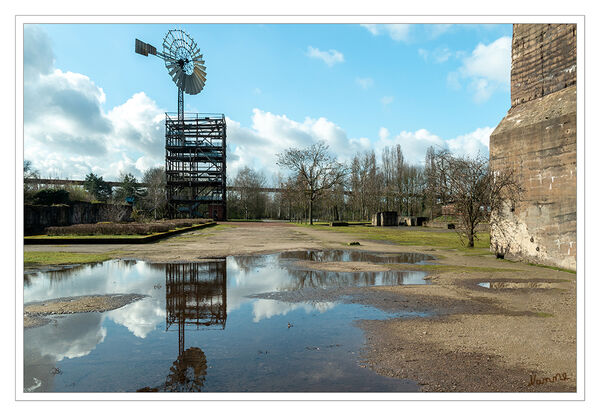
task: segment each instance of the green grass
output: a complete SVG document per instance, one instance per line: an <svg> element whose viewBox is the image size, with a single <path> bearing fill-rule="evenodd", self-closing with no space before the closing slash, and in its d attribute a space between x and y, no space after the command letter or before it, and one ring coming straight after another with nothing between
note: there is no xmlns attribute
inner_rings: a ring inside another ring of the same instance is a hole
<svg viewBox="0 0 600 416"><path fill-rule="evenodd" d="M227 219L228 222L263 222L263 220L261 219Z"/></svg>
<svg viewBox="0 0 600 416"><path fill-rule="evenodd" d="M558 271L565 272L573 274L576 274L576 271L571 270L558 267L531 263L527 263L528 265L533 266L545 268Z"/></svg>
<svg viewBox="0 0 600 416"><path fill-rule="evenodd" d="M90 239L109 238L113 239L128 238L128 239L135 238L144 238L149 236L163 233L153 233L151 234L142 234L144 235L136 234L111 234L89 235L79 235L75 234L51 236L47 235L25 236L24 239L46 239L50 240L55 239Z"/></svg>
<svg viewBox="0 0 600 416"><path fill-rule="evenodd" d="M190 231L195 231L191 228L198 226L194 225L191 227L178 227L171 229L168 231L144 234L105 234L83 235L77 234L55 235L43 235L25 236L24 239L46 239L50 240L57 239L141 239L156 235L166 234L166 233L178 230L190 228Z"/></svg>
<svg viewBox="0 0 600 416"><path fill-rule="evenodd" d="M116 254L116 252L104 253L100 254L90 253L53 252L31 251L29 252L24 252L24 266L31 266L55 265L70 264L76 264L102 262L113 258Z"/></svg>
<svg viewBox="0 0 600 416"><path fill-rule="evenodd" d="M553 317L554 315L550 313L544 312L537 312L534 314L538 317L544 318Z"/></svg>
<svg viewBox="0 0 600 416"><path fill-rule="evenodd" d="M351 234L356 237L365 239L389 241L399 245L403 245L426 246L460 250L475 255L489 254L490 239L489 232L483 232L477 233L478 238L475 242L475 248L468 248L462 244L457 233L432 230L422 231L411 229L414 227L395 227L391 228L362 226L346 227L333 227L325 226L320 224L311 226L304 224L297 224L298 226L307 227L311 227L312 229Z"/></svg>
<svg viewBox="0 0 600 416"><path fill-rule="evenodd" d="M578 272L568 269L561 268L559 267L546 265L531 263L526 263L527 265L532 266L544 268L557 271L564 272L577 275L575 274ZM519 261L507 259L502 259L505 261L513 263L520 263Z"/></svg>

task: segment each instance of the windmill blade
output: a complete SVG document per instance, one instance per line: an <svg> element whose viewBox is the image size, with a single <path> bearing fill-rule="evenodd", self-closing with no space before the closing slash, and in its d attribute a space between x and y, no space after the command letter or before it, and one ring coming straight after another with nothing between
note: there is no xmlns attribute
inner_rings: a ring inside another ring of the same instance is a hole
<svg viewBox="0 0 600 416"><path fill-rule="evenodd" d="M200 69L195 68L194 71L194 75L204 82L206 82L206 74L199 70Z"/></svg>
<svg viewBox="0 0 600 416"><path fill-rule="evenodd" d="M188 94L193 95L198 94L204 87L206 80L206 68L201 51L197 43L183 29L179 28L169 30L163 39L163 49L162 53L158 54L165 62L166 69L175 84L183 91ZM182 58L184 63L181 62Z"/></svg>
<svg viewBox="0 0 600 416"><path fill-rule="evenodd" d="M202 89L202 87L199 80L196 76L193 76L192 79L193 91L190 92L190 94L195 95L199 93Z"/></svg>

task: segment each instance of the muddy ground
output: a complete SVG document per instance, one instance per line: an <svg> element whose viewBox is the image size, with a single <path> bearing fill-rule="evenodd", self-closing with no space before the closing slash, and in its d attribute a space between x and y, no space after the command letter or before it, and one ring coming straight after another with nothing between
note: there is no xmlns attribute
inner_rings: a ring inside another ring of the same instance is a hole
<svg viewBox="0 0 600 416"><path fill-rule="evenodd" d="M299 292L266 294L265 297L293 301L332 299L368 304L390 311L414 310L423 312L426 317L356 322L365 332L367 343L363 354L364 364L383 375L417 380L423 391L495 392L500 391L576 391L576 276L570 273L499 260L492 255L470 255L460 251L416 246L403 246L361 239L360 235L317 230L283 223L224 223L216 227L200 230L148 245L25 246L26 251L110 252L119 258L130 258L158 262L189 261L243 254L254 254L306 249L349 249L382 252L419 252L434 255L437 263L446 266L439 269L428 269L432 285L360 288L331 291L304 290ZM390 270L398 266L349 263L315 263L304 262L304 266L333 271ZM359 241L361 246L347 247L349 241ZM489 288L478 286L482 282L489 282Z"/></svg>
<svg viewBox="0 0 600 416"><path fill-rule="evenodd" d="M51 322L49 316L66 314L92 312L103 312L120 308L128 304L146 297L146 295L134 294L112 294L108 295L91 295L60 298L28 303L24 305L24 327L28 328L41 326Z"/></svg>

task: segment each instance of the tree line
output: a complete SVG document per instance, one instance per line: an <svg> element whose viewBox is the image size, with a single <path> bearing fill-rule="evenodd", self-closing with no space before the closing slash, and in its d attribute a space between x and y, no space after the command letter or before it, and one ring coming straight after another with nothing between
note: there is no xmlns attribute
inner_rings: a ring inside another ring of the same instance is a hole
<svg viewBox="0 0 600 416"><path fill-rule="evenodd" d="M226 184L234 189L227 192L229 219L259 219L268 218L313 223L315 219L322 221L368 221L375 212L394 211L403 216L434 218L442 214L442 206L452 206L461 235L468 246L473 246L477 227L480 223L500 220L491 214L501 212L508 204L514 208L522 192L519 184L512 172L490 172L487 158L482 156L470 157L457 156L444 149L428 148L423 165L406 162L400 145L383 148L379 160L373 150L357 153L348 164L340 163L323 141L304 148L289 148L277 156L277 165L284 170L270 181L280 192L268 193L263 190L270 183L264 173L245 166ZM120 173L121 186L112 189L101 177L89 172L83 188L34 190L25 184L25 203L63 203L69 199L133 204L139 217L159 219L166 215L166 180L164 168L149 168L143 175L142 182L146 184L143 188L132 173ZM36 177L37 173L27 160L24 165L24 177Z"/></svg>

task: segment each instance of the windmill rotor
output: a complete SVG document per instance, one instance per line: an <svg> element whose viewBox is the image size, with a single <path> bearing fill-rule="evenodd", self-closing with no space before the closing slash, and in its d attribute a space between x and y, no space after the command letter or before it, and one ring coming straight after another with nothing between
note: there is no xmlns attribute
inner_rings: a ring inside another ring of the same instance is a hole
<svg viewBox="0 0 600 416"><path fill-rule="evenodd" d="M135 48L136 53L146 56L150 54L161 58L165 63L166 68L173 81L182 92L191 95L195 95L201 92L206 82L206 67L199 47L192 37L184 31L180 29L173 29L168 31L163 40L161 52L157 51L156 47L136 39Z"/></svg>

